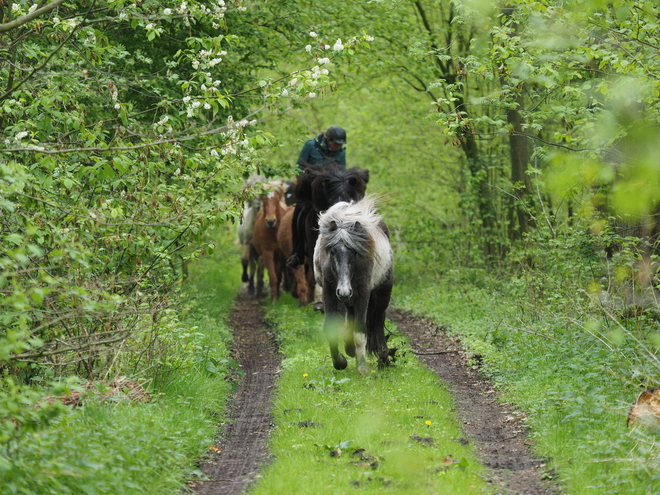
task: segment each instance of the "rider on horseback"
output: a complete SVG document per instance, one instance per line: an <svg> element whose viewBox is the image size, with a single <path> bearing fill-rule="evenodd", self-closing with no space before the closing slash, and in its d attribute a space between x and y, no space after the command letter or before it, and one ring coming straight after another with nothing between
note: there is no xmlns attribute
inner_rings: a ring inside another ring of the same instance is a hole
<svg viewBox="0 0 660 495"><path fill-rule="evenodd" d="M337 162L344 170L346 166L346 151L343 146L346 142L346 133L344 129L338 126L331 126L324 132L312 139L305 142L297 161L301 175L309 165L320 165L331 160ZM293 247L293 253L287 260L286 265L291 268L296 268L304 261L305 251L305 234L302 220L307 212L300 203L296 204L292 221Z"/></svg>

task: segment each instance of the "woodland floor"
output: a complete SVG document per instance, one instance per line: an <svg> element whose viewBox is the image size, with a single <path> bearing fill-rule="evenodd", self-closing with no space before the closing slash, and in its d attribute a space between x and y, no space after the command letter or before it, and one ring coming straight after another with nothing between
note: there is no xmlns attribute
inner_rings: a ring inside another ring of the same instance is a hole
<svg viewBox="0 0 660 495"><path fill-rule="evenodd" d="M462 424L466 442L473 443L483 464L489 469L489 480L496 493L515 495L550 495L561 493L543 459L536 458L531 452L521 415L500 402L491 384L476 370L471 367L459 341L431 322L391 308L387 317L409 338L413 351L444 382L454 395L458 417ZM195 493L201 495L232 495L245 493L250 484L259 478L260 469L270 461L267 446L268 436L272 428L271 397L281 358L278 352L274 333L263 320L263 312L260 301L242 293L238 296L231 320L234 331L233 355L244 373L230 403L227 421L224 425L222 435L203 469L209 480L196 483Z"/></svg>

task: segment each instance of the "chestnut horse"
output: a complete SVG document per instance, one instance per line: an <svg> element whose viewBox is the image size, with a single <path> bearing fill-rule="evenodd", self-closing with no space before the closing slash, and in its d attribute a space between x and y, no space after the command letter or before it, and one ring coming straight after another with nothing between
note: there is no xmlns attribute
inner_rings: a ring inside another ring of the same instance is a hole
<svg viewBox="0 0 660 495"><path fill-rule="evenodd" d="M285 212L281 220L281 224L277 231L278 255L285 259L289 257L293 250L293 246L292 223L294 211L294 207L289 207ZM310 301L308 294L308 284L305 272L305 266L301 265L294 269L285 267L284 278L290 277L292 279L291 292L294 296L298 298L300 307L307 305Z"/></svg>
<svg viewBox="0 0 660 495"><path fill-rule="evenodd" d="M252 242L255 250L259 257L259 269L257 275L257 297L263 297L263 267L265 267L268 273L271 297L272 302L278 300L280 295L280 285L285 264L285 259L278 249L277 232L281 224L281 220L289 207L283 206L283 181L272 181L264 188L265 192L261 197L262 205L257 215Z"/></svg>
<svg viewBox="0 0 660 495"><path fill-rule="evenodd" d="M325 309L324 331L328 339L334 368L339 370L347 368L347 361L338 349L340 328L346 324L345 353L356 359L358 373L367 374L366 352L377 356L379 366L389 365L389 352L384 331L385 312L389 304L393 283L393 255L389 240L389 232L380 215L375 212L375 199L368 197L358 202L338 202L319 217L319 233L314 255L314 269L317 282L322 286Z"/></svg>

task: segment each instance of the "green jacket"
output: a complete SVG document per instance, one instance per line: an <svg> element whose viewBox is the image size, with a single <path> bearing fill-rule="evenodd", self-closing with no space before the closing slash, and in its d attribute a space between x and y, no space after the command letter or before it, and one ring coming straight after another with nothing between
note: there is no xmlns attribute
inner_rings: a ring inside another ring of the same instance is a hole
<svg viewBox="0 0 660 495"><path fill-rule="evenodd" d="M319 134L315 139L308 140L304 145L299 156L297 163L302 172L303 170L304 172L305 164L310 164L314 165L321 164L331 159L337 161L345 170L346 166L346 151L344 147L338 151L331 151L328 147L323 134Z"/></svg>

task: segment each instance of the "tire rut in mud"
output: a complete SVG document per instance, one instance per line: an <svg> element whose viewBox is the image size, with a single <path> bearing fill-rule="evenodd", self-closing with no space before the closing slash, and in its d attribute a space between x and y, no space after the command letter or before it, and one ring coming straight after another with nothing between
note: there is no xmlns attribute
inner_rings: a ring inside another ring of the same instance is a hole
<svg viewBox="0 0 660 495"><path fill-rule="evenodd" d="M476 370L472 369L458 339L450 335L431 321L416 317L403 311L390 309L386 315L409 340L414 352L426 366L436 373L453 394L458 416L465 434L474 445L482 463L489 469L489 480L499 493L521 495L553 495L561 493L557 484L549 481L553 474L545 467L545 460L535 457L531 451L522 419L509 408L498 401L497 395L489 381Z"/></svg>
<svg viewBox="0 0 660 495"><path fill-rule="evenodd" d="M277 347L275 335L263 319L262 301L251 297L242 291L238 296L231 318L234 335L232 354L244 373L235 392L229 402L228 418L213 453L202 469L209 480L196 483L194 492L199 495L237 495L245 492L247 488L257 477L259 472L269 461L267 442L272 427L271 398L273 388L281 360Z"/></svg>

